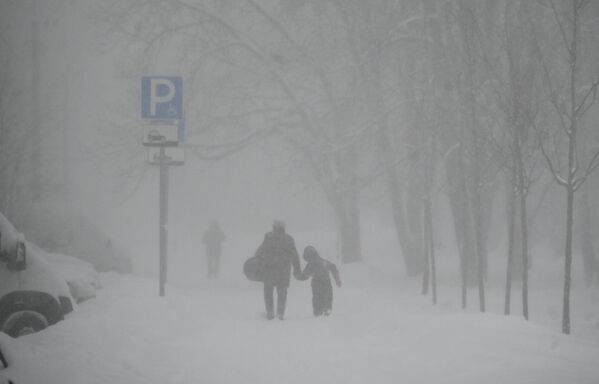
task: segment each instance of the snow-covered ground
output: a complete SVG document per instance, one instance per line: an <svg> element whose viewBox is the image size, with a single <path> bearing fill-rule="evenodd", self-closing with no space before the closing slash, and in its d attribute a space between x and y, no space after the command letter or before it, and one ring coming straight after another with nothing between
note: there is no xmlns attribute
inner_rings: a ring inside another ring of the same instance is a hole
<svg viewBox="0 0 599 384"><path fill-rule="evenodd" d="M394 283L361 265L342 268L344 287L335 291L335 307L332 317L314 319L311 315L309 283L292 282L286 320L264 320L261 285L248 282L207 281L191 289L179 289L169 286L166 298L158 298L156 281L130 275L102 274L103 289L99 291L96 299L85 302L65 320L42 332L17 339L2 337L1 342L10 349L13 365L4 373L15 378L17 384L154 383L361 383L597 383L599 379L599 342L575 336L562 336L554 327L526 322L520 318L490 314L462 313L447 302L436 307L431 306L428 300L407 290L408 285Z"/></svg>

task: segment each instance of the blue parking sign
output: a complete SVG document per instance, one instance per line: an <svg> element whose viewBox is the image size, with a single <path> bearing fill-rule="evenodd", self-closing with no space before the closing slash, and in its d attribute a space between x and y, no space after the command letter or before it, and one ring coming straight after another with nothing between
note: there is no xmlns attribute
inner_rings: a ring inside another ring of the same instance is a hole
<svg viewBox="0 0 599 384"><path fill-rule="evenodd" d="M141 117L144 119L180 119L183 117L182 104L182 78L171 76L143 76L141 86Z"/></svg>

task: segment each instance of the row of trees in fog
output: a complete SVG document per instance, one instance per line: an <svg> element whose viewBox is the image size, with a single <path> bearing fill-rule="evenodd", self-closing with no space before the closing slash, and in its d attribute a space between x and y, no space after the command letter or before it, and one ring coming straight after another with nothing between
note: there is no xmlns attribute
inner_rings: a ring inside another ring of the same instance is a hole
<svg viewBox="0 0 599 384"><path fill-rule="evenodd" d="M173 67L186 79L186 119L191 122L188 143L193 154L201 160L218 160L251 144L272 145L277 156L284 156L294 179L320 189L335 218L343 263L361 261L360 203L372 188L384 188L407 275L423 277L423 293L431 287L436 301L435 224L441 198L448 200L459 253L462 307L467 307L469 287L477 287L479 310L484 311L492 203L501 193L506 202L505 223L507 230L505 313L510 314L513 279L522 280L523 315L528 318L529 236L548 190L560 185L563 190L564 266L563 333L570 333L569 304L573 241L580 238L587 283L599 280L592 235L599 228L591 215L599 203L597 193L591 193L592 174L599 165L599 143L596 100L599 77L599 4L588 0L502 0L498 1L328 0L131 0L104 2L91 12L104 41L123 56L124 75L136 80L140 72ZM0 104L2 138L11 133L4 108L11 94L2 91ZM2 205L13 195L2 183ZM578 223L580 237L573 237L574 222ZM1 157L11 153L3 148Z"/></svg>
<svg viewBox="0 0 599 384"><path fill-rule="evenodd" d="M204 143L193 148L200 158L218 157L251 142L266 140L288 151L291 170L322 190L336 219L343 263L361 261L360 196L374 185L384 185L407 275L423 275L423 291L436 291L434 249L435 200L444 193L449 199L460 257L463 307L467 306L469 286L477 286L479 309L484 312L489 230L495 195L505 190L507 235L505 311L509 315L512 279L522 280L523 315L528 318L529 233L551 178L563 189L565 242L564 261L563 333L570 332L569 307L574 220L583 220L581 246L587 281L590 285L597 273L590 214L591 199L597 199L584 185L599 164L599 150L596 101L599 67L598 5L588 0L554 1L387 1L194 1L124 1L105 8L101 17L119 37L143 47L144 57L156 57L165 52L177 55L182 73L191 81L194 97L188 108L188 116L202 122L189 141ZM578 218L574 215L576 199L585 207Z"/></svg>

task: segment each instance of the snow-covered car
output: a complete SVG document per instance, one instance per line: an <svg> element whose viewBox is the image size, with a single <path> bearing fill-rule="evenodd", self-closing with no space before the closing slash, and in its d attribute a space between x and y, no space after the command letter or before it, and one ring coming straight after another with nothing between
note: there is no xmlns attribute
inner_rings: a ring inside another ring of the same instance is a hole
<svg viewBox="0 0 599 384"><path fill-rule="evenodd" d="M78 303L95 297L97 290L101 288L101 285L98 273L90 263L71 256L53 253L49 253L42 250L32 244L33 249L38 249L43 253L46 260L48 260L58 275L62 277L67 282L72 298Z"/></svg>
<svg viewBox="0 0 599 384"><path fill-rule="evenodd" d="M25 241L24 235L18 232L6 217L0 215L0 330L13 337L31 333L41 330L64 319L64 315L72 311L73 307L71 296L67 283L44 257L40 249Z"/></svg>
<svg viewBox="0 0 599 384"><path fill-rule="evenodd" d="M16 231L10 222L5 217L0 215L0 261L5 263L7 268L13 271L17 271L25 269L26 261L26 251L25 238L23 234Z"/></svg>
<svg viewBox="0 0 599 384"><path fill-rule="evenodd" d="M91 219L76 208L68 204L44 203L31 204L19 211L13 222L17 227L27 235L27 239L50 253L69 255L90 263L99 272L115 271L122 273L130 273L132 269L131 261L125 256L123 252L105 232L97 225L96 221Z"/></svg>

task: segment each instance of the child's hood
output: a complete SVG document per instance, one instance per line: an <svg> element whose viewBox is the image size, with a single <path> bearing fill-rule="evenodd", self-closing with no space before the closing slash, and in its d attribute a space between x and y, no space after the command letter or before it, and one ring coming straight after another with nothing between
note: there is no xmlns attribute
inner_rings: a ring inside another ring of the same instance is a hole
<svg viewBox="0 0 599 384"><path fill-rule="evenodd" d="M305 247L303 254L303 259L308 262L313 262L317 261L321 259L317 251L313 246L309 245L310 246Z"/></svg>

